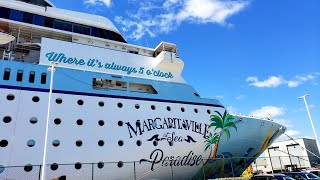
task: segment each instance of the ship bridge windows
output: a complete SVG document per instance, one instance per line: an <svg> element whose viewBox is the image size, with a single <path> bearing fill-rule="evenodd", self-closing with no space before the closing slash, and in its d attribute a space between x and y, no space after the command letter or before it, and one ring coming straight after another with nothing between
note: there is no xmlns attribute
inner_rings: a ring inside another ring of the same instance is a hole
<svg viewBox="0 0 320 180"><path fill-rule="evenodd" d="M154 89L152 85L148 84L133 83L129 83L129 88L131 92L149 93L150 94L158 94L156 90Z"/></svg>
<svg viewBox="0 0 320 180"><path fill-rule="evenodd" d="M93 87L94 89L105 90L117 90L126 91L127 89L127 83L123 81L116 80L112 80L97 78L93 78Z"/></svg>
<svg viewBox="0 0 320 180"><path fill-rule="evenodd" d="M33 71L31 71L29 75L29 81L30 83L34 83L35 79L35 72Z"/></svg>
<svg viewBox="0 0 320 180"><path fill-rule="evenodd" d="M12 71L8 68L6 68L4 72L3 80L9 80L10 78L10 73Z"/></svg>
<svg viewBox="0 0 320 180"><path fill-rule="evenodd" d="M21 22L23 17L23 12L16 10L11 10L10 15L10 20L12 20Z"/></svg>
<svg viewBox="0 0 320 180"><path fill-rule="evenodd" d="M41 26L45 25L44 24L44 20L46 19L42 16L38 15L35 14L33 18L33 24Z"/></svg>
<svg viewBox="0 0 320 180"><path fill-rule="evenodd" d="M0 7L0 18L2 18L9 19L10 15L10 9L2 7Z"/></svg>
<svg viewBox="0 0 320 180"><path fill-rule="evenodd" d="M23 70L18 70L17 73L16 81L21 82L23 78Z"/></svg>
<svg viewBox="0 0 320 180"><path fill-rule="evenodd" d="M46 84L47 73L42 73L41 76L41 84Z"/></svg>
<svg viewBox="0 0 320 180"><path fill-rule="evenodd" d="M25 12L23 13L23 17L22 21L26 23L32 24L33 22L33 17L34 15L30 13Z"/></svg>
<svg viewBox="0 0 320 180"><path fill-rule="evenodd" d="M46 17L44 19L44 26L49 28L53 28L53 24L54 20L55 19Z"/></svg>
<svg viewBox="0 0 320 180"><path fill-rule="evenodd" d="M67 31L72 32L72 23L67 22L65 21L59 20L55 20L54 23L54 28L57 29Z"/></svg>

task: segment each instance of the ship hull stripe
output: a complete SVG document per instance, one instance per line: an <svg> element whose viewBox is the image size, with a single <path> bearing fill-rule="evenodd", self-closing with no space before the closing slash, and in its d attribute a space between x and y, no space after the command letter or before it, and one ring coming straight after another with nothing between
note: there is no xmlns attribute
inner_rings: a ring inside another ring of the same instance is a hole
<svg viewBox="0 0 320 180"><path fill-rule="evenodd" d="M120 99L138 100L149 101L161 102L172 103L186 104L193 105L200 105L204 106L217 107L224 108L224 106L215 104L201 103L194 102L178 101L173 100L155 99L151 98L135 97L123 96L115 95L111 95L92 93L88 93L71 91L59 90L53 90L53 93L63 94L76 95L86 96L101 97L113 98ZM0 85L0 88L7 89L22 90L40 92L49 92L49 89L35 88L28 87L24 87L4 85Z"/></svg>

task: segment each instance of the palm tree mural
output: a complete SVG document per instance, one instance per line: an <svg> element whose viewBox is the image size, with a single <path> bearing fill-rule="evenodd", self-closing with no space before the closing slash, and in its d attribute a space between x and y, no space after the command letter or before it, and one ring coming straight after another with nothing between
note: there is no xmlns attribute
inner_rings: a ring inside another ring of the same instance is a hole
<svg viewBox="0 0 320 180"><path fill-rule="evenodd" d="M230 114L225 110L222 116L221 112L215 111L214 110L215 114L210 115L210 119L211 123L208 127L209 130L214 128L214 131L213 129L214 134L213 135L211 131L208 136L204 142L205 144L205 151L210 150L209 156L205 164L204 165L193 178L194 179L201 179L205 178L202 176L209 177L217 170L219 162L217 160L213 161L209 161L211 158L211 160L217 158L217 153L221 136L225 134L228 141L230 138L230 128L235 128L233 129L237 130L236 124L232 121L236 118L234 116ZM223 173L224 165L224 164L221 164L221 169ZM211 164L215 162L215 165ZM214 149L213 147L214 144Z"/></svg>
<svg viewBox="0 0 320 180"><path fill-rule="evenodd" d="M215 132L218 130L220 130L217 141L214 143L215 145L214 151L211 157L212 158L216 158L220 140L222 135L225 134L228 141L230 138L230 133L229 129L233 127L236 131L237 129L237 128L234 122L231 121L234 120L235 117L234 116L230 114L225 110L225 111L222 116L221 112L215 111L216 114L212 114L210 117L211 123L208 128L211 129L211 128L215 128L214 131Z"/></svg>

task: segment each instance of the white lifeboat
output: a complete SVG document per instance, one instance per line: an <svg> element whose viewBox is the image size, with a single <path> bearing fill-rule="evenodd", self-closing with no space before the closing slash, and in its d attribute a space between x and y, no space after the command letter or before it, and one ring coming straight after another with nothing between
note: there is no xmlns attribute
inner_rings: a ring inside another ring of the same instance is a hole
<svg viewBox="0 0 320 180"><path fill-rule="evenodd" d="M5 33L5 32L4 30L0 28L0 45L8 44L9 43L15 40L15 37L9 34Z"/></svg>

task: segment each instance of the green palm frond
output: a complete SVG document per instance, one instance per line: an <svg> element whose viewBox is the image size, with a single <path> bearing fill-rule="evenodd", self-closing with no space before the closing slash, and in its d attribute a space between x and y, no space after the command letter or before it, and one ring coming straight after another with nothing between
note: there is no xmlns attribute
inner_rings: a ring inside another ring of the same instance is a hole
<svg viewBox="0 0 320 180"><path fill-rule="evenodd" d="M225 129L223 130L226 135L227 139L227 141L230 137L230 131L227 129Z"/></svg>

